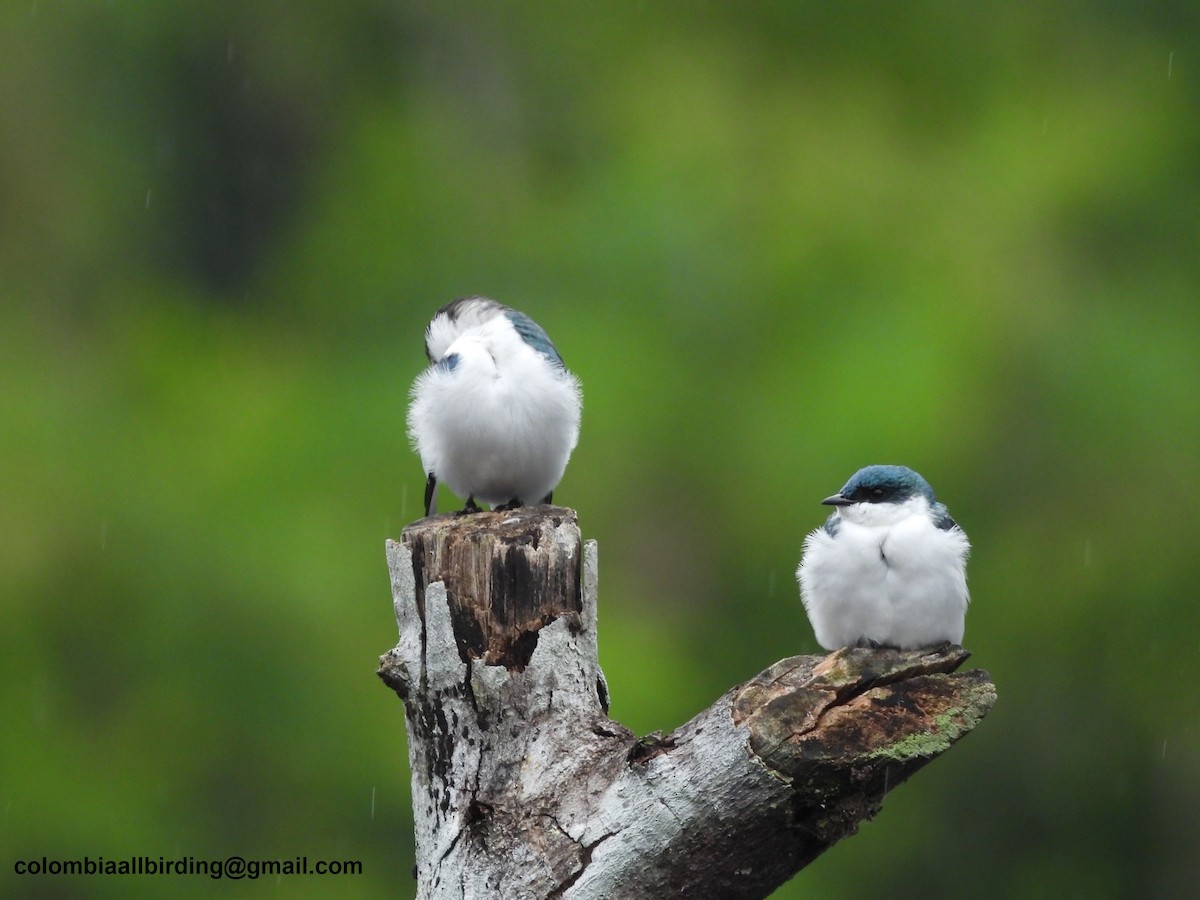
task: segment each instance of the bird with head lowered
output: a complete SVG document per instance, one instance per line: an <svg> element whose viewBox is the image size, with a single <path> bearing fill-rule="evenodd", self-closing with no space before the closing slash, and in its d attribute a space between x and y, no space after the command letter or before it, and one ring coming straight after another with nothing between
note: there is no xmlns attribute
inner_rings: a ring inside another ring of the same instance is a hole
<svg viewBox="0 0 1200 900"><path fill-rule="evenodd" d="M425 516L435 512L438 483L444 483L467 502L463 512L479 511L478 500L503 509L550 501L578 439L582 402L579 381L571 374L545 331L527 315L484 296L459 298L438 310L425 331L425 349L431 364L412 384L407 431L426 474Z"/></svg>

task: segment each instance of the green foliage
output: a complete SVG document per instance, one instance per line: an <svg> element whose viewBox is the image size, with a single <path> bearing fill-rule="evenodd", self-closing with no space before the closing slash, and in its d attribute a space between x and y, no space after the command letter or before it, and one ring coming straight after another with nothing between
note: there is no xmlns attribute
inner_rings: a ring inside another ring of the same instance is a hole
<svg viewBox="0 0 1200 900"><path fill-rule="evenodd" d="M373 677L376 656L395 642L382 542L419 514L422 477L403 430L408 385L422 365L421 331L434 308L459 294L482 292L524 309L545 326L585 387L583 438L557 495L601 544L601 654L618 719L642 732L672 728L781 656L816 651L793 581L802 536L824 516L818 503L862 463L901 462L924 472L974 541L967 643L998 685L999 705L978 733L890 798L880 818L779 891L777 896L1179 896L1195 889L1200 757L1198 558L1185 539L1200 503L1200 254L1199 18L1189 4L916 5L471 3L34 3L8 8L0 41L0 513L0 722L0 894L160 896L161 880L12 880L16 858L125 854L363 859L365 875L334 880L344 896L404 896L412 862L402 707ZM289 894L327 896L329 880L288 879ZM208 893L207 879L175 879L171 893Z"/></svg>

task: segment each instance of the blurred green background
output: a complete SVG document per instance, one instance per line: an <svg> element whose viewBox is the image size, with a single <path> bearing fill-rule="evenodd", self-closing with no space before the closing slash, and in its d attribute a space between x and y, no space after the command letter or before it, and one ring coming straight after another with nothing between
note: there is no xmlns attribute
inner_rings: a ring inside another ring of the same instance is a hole
<svg viewBox="0 0 1200 900"><path fill-rule="evenodd" d="M3 5L0 57L0 895L48 897L207 896L208 879L15 879L15 859L139 854L362 859L361 878L269 880L291 896L411 896L412 839L402 705L374 676L377 656L396 642L383 542L419 515L423 475L403 429L408 386L423 365L422 329L434 309L458 295L482 292L529 312L553 337L586 391L582 439L557 495L601 546L600 643L616 718L639 732L673 728L778 658L817 650L793 578L802 539L828 512L818 504L863 463L900 462L924 472L974 541L966 644L1000 689L996 710L962 745L891 796L880 816L778 891L776 898L1195 897L1200 880L1200 556L1194 546L1200 488L1200 9L1194 2L908 3L525 2L521 3L20 0Z"/></svg>

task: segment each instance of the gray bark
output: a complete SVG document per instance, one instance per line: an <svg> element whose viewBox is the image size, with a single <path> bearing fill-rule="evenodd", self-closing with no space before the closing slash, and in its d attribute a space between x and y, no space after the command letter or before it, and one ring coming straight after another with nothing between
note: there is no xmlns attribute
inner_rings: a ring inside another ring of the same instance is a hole
<svg viewBox="0 0 1200 900"><path fill-rule="evenodd" d="M401 639L380 661L379 675L405 702L414 812L419 900L460 898L636 900L661 897L762 898L879 809L884 795L975 727L996 699L986 671L954 672L969 655L957 645L929 651L843 649L827 656L799 656L780 661L668 735L640 739L607 716L607 689L598 664L596 632L597 546L582 540L573 510L539 505L508 512L432 517L415 523L386 548Z"/></svg>

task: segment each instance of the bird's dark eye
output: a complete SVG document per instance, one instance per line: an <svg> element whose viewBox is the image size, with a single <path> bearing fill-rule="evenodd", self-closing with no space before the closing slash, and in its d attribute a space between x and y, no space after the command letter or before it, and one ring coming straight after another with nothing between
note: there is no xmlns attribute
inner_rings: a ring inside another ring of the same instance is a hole
<svg viewBox="0 0 1200 900"><path fill-rule="evenodd" d="M880 486L860 486L853 491L849 498L855 502L865 502L872 503L886 501L892 495L892 491L886 487Z"/></svg>

